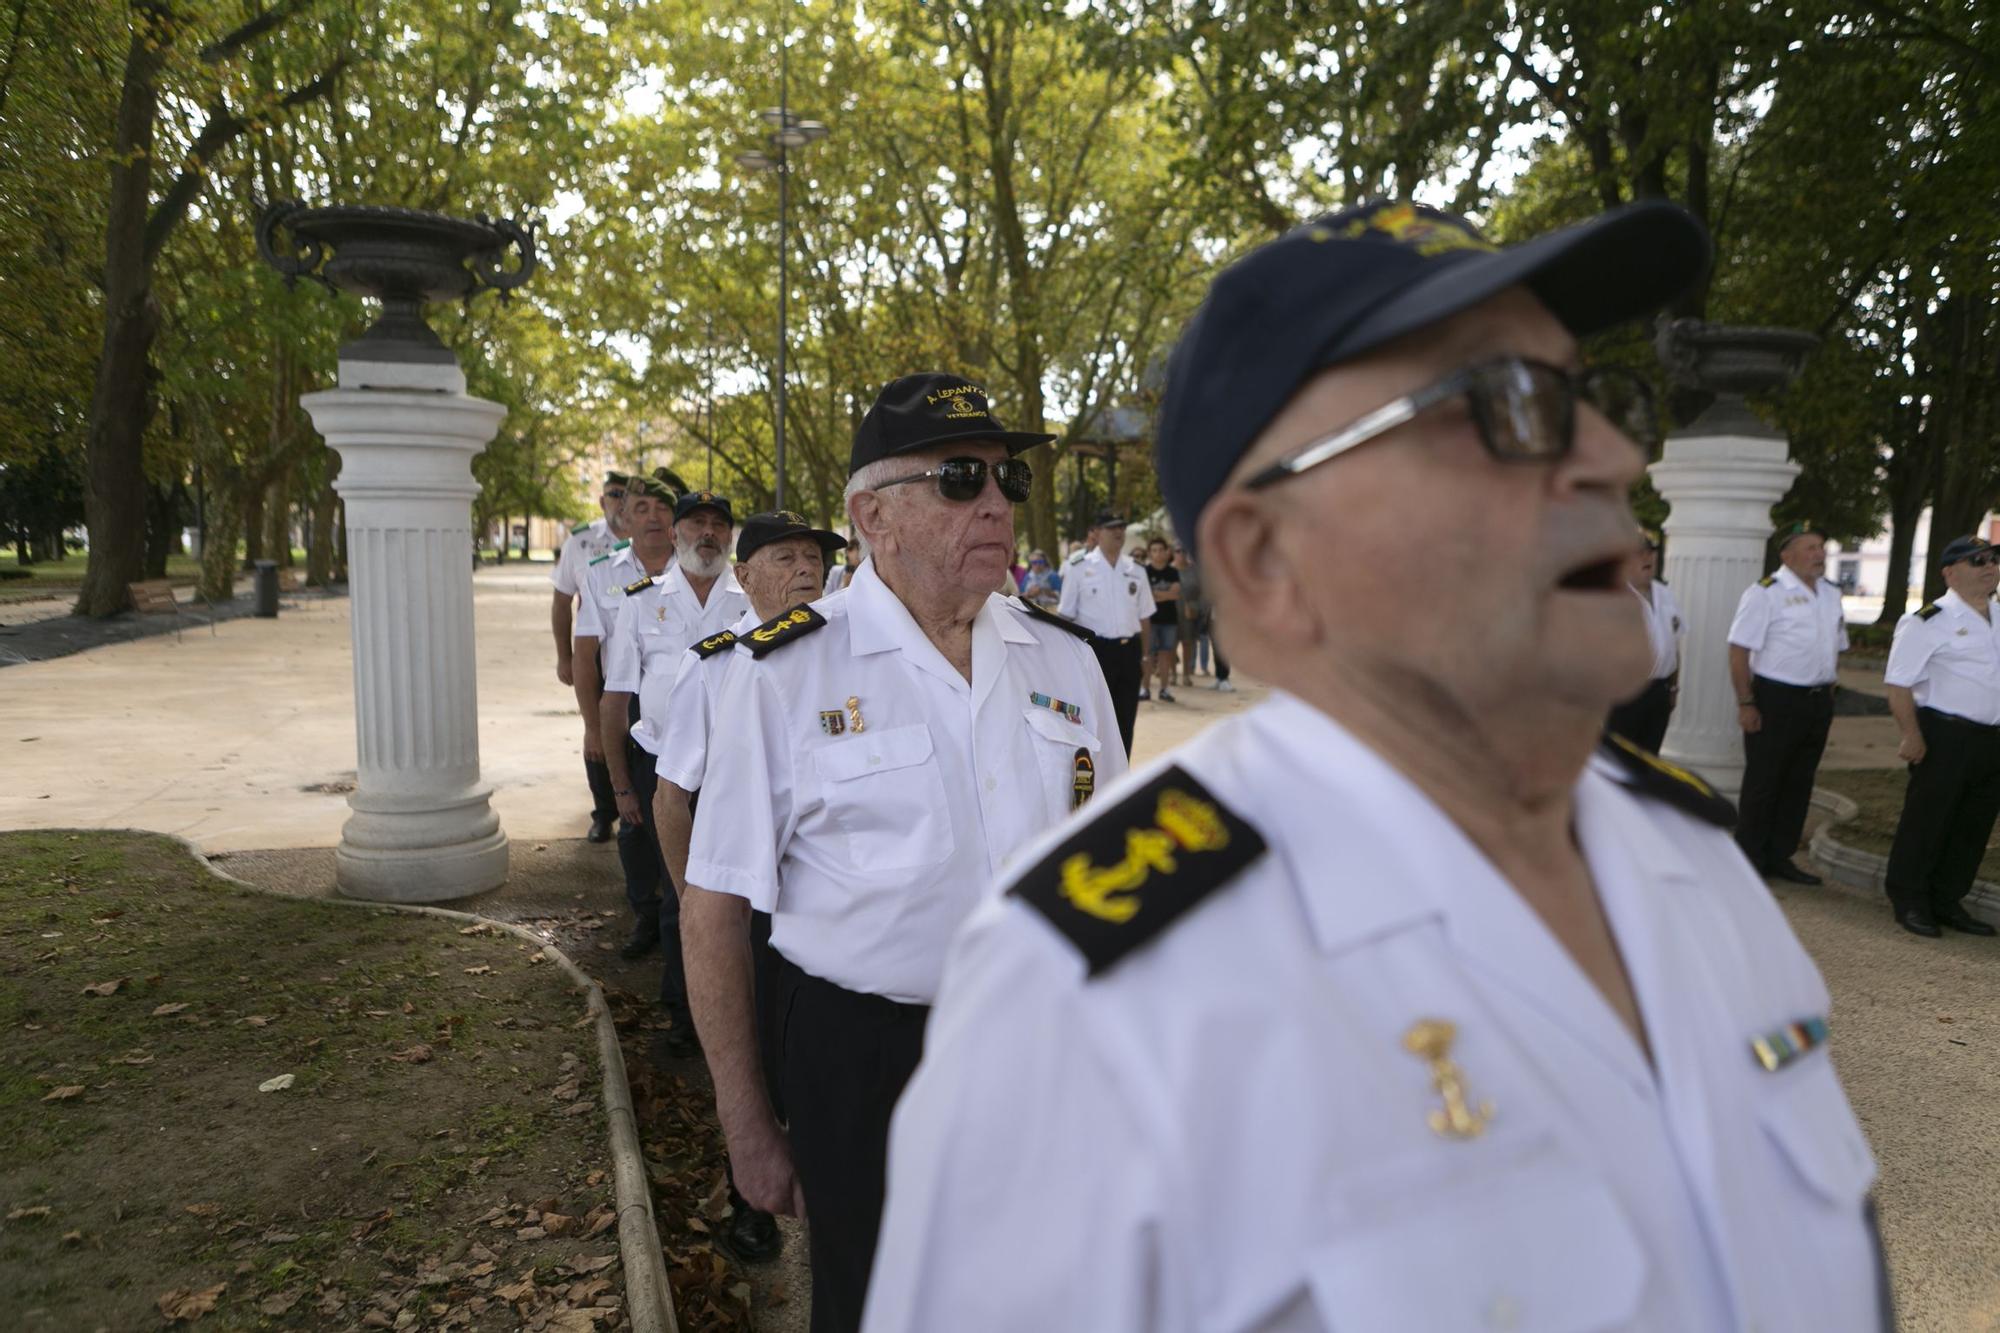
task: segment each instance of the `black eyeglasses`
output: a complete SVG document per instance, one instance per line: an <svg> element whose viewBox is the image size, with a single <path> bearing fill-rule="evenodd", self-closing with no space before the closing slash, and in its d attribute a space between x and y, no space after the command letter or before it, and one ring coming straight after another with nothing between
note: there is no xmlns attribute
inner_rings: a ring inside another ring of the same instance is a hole
<svg viewBox="0 0 2000 1333"><path fill-rule="evenodd" d="M1028 463L1011 457L991 464L977 458L953 458L942 461L935 469L882 483L877 490L932 478L936 478L939 495L948 501L965 502L973 500L982 492L989 470L1004 499L1016 504L1026 502L1030 494L1033 471Z"/></svg>
<svg viewBox="0 0 2000 1333"><path fill-rule="evenodd" d="M1983 554L1966 557L1963 563L1982 568L1990 567L2000 563L2000 555Z"/></svg>
<svg viewBox="0 0 2000 1333"><path fill-rule="evenodd" d="M1306 445L1249 478L1244 486L1258 489L1313 468L1414 419L1419 413L1458 396L1465 396L1484 447L1494 458L1508 462L1549 462L1567 455L1574 444L1576 405L1579 399L1596 409L1649 456L1658 445L1661 432L1650 385L1634 373L1616 367L1573 371L1526 359L1504 358L1467 368L1423 389L1385 404L1338 431Z"/></svg>

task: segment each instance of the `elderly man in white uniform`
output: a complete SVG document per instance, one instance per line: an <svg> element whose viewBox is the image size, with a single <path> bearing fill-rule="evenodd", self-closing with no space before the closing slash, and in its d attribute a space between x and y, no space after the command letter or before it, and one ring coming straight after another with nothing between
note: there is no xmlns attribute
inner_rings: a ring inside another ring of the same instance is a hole
<svg viewBox="0 0 2000 1333"><path fill-rule="evenodd" d="M1171 360L1155 453L1175 531L1194 539L1229 655L1278 692L1101 796L973 919L954 947L919 1071L894 1119L888 1204L865 1326L869 1333L1278 1329L1418 1333L1481 1328L1730 1332L1887 1328L1869 1194L1875 1166L1828 1058L1823 981L1725 832L1727 802L1656 758L1600 740L1605 710L1646 678L1648 639L1621 570L1639 538L1626 502L1655 429L1643 380L1581 366L1577 337L1659 308L1708 262L1703 230L1678 207L1651 202L1500 251L1458 219L1422 206L1378 204L1327 216L1255 251L1219 276Z"/></svg>
<svg viewBox="0 0 2000 1333"><path fill-rule="evenodd" d="M1012 506L1028 499L1032 471L1015 454L1052 437L1003 429L980 386L952 374L913 374L884 387L855 434L846 513L871 552L843 591L748 631L714 708L729 743L711 744L689 860L683 916L691 994L738 1186L753 1205L809 1216L815 1333L856 1328L879 1219L889 1114L918 1055L949 938L1027 845L1125 767L1101 673L1077 629L1043 611L992 594L1014 553ZM758 1063L746 942L750 909L770 912L783 1034L776 1061L786 1125L781 1129Z"/></svg>
<svg viewBox="0 0 2000 1333"><path fill-rule="evenodd" d="M1074 620L1092 634L1091 645L1101 667L1117 713L1121 741L1128 758L1133 744L1137 707L1144 684L1145 634L1156 607L1146 573L1124 550L1126 519L1109 508L1098 513L1088 532L1089 548L1066 568L1056 613Z"/></svg>
<svg viewBox="0 0 2000 1333"><path fill-rule="evenodd" d="M1657 577L1661 545L1657 533L1645 532L1645 544L1633 559L1628 585L1642 607L1653 658L1648 684L1641 692L1613 709L1607 722L1607 729L1656 754L1660 749L1677 700L1680 642L1686 631L1672 587Z"/></svg>

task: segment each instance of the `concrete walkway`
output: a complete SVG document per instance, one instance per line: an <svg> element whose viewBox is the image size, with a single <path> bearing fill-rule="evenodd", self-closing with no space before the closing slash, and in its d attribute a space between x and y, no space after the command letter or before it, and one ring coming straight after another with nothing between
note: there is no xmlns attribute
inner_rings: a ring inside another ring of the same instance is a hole
<svg viewBox="0 0 2000 1333"><path fill-rule="evenodd" d="M309 895L331 891L331 852L344 817L354 757L347 603L336 600L287 611L278 621L238 620L201 634L128 643L0 671L0 828L130 826L182 833L209 851L232 852L224 867L252 881ZM2000 1330L2000 1148L1989 1128L2000 1085L2000 944L1958 936L1926 942L1896 931L1885 907L1833 890L1773 889L1835 993L1833 1053L1881 1162L1880 1204L1905 1330ZM504 826L515 840L516 883L474 905L490 915L546 922L591 972L644 995L652 969L620 962L611 948L624 929L615 855L577 840L588 820L573 696L554 679L545 565L482 570L475 580L482 758ZM1176 691L1179 703L1141 705L1137 758L1160 752L1263 697L1259 688L1219 695L1204 685ZM1839 718L1826 763L1853 768L1894 766L1894 727L1888 718ZM762 1281L803 1288L795 1257ZM1849 686L1879 691L1879 675L1853 672ZM793 1327L801 1300L769 1323Z"/></svg>
<svg viewBox="0 0 2000 1333"><path fill-rule="evenodd" d="M0 678L0 828L134 827L179 834L207 851L333 846L337 843L356 766L348 602L304 601L275 620L242 619L193 633L118 644L56 660L8 667ZM581 764L581 726L572 692L555 678L547 563L483 569L475 575L476 656L482 766L504 828L516 842L580 836L588 826L589 800ZM1141 705L1140 755L1176 745L1218 714L1242 710L1262 695L1255 688L1227 696L1199 687L1177 692L1180 703Z"/></svg>

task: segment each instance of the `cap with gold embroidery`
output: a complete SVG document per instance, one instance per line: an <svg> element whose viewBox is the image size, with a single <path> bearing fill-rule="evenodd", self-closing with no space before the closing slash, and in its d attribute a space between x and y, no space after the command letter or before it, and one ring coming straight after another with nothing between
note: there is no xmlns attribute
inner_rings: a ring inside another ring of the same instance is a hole
<svg viewBox="0 0 2000 1333"><path fill-rule="evenodd" d="M960 441L989 441L1003 445L1010 455L1057 438L1051 433L1008 431L993 412L986 389L961 376L937 373L918 373L899 378L882 389L855 433L850 455L850 476L869 463L891 456Z"/></svg>
<svg viewBox="0 0 2000 1333"><path fill-rule="evenodd" d="M1219 274L1170 357L1155 439L1156 466L1175 532L1192 546L1200 513L1249 446L1305 381L1321 369L1364 355L1401 336L1435 325L1515 285L1526 286L1571 333L1585 335L1656 311L1693 283L1709 264L1710 244L1701 223L1677 205L1657 200L1637 203L1509 248L1495 247L1462 218L1419 204L1378 201L1322 217L1250 252Z"/></svg>
<svg viewBox="0 0 2000 1333"><path fill-rule="evenodd" d="M677 522L700 508L709 508L719 513L727 523L734 524L731 504L727 497L719 493L704 489L691 491L681 495L675 506L674 517Z"/></svg>

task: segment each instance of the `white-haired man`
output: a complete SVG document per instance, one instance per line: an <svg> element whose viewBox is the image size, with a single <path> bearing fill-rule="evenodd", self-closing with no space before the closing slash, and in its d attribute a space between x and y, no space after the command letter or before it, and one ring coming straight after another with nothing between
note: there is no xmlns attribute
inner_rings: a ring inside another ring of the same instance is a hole
<svg viewBox="0 0 2000 1333"><path fill-rule="evenodd" d="M1172 358L1155 444L1161 487L1176 530L1195 544L1228 653L1275 694L1108 792L974 919L955 946L920 1068L895 1116L888 1203L866 1324L869 1331L1634 1329L1882 1329L1884 1292L1868 1201L1875 1166L1825 1050L1827 989L1726 831L1727 801L1634 747L1600 744L1606 710L1645 681L1652 652L1622 569L1640 539L1627 502L1656 432L1643 380L1582 365L1578 338L1657 309L1700 273L1709 251L1700 225L1675 206L1653 202L1501 251L1453 216L1409 204L1362 206L1323 218L1253 252L1219 276Z"/></svg>
<svg viewBox="0 0 2000 1333"><path fill-rule="evenodd" d="M690 991L738 1186L753 1205L809 1215L815 1333L856 1328L879 1219L889 1114L919 1051L948 941L994 877L1125 764L1103 678L1077 627L993 592L1014 554L1012 506L1028 499L1031 470L1015 454L1052 437L1005 430L980 387L957 375L917 374L887 385L860 424L851 451L846 513L869 553L844 590L748 630L714 708L722 735L711 744L689 858L683 924ZM751 909L770 912L782 1037L776 1059L786 1126L780 1128L757 1058L746 937Z"/></svg>

